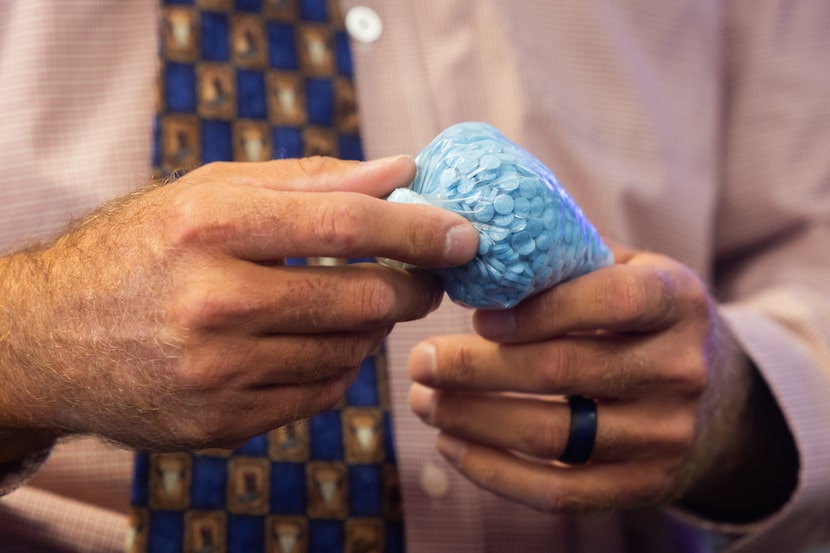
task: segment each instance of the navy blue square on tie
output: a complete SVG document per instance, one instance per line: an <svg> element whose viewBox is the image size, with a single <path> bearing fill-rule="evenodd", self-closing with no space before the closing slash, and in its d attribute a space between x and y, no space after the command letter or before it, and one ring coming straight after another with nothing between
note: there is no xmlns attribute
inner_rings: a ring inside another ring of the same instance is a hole
<svg viewBox="0 0 830 553"><path fill-rule="evenodd" d="M364 160L364 153L362 147L362 143L358 135L338 135L339 159L350 160Z"/></svg>
<svg viewBox="0 0 830 553"><path fill-rule="evenodd" d="M356 516L377 517L382 516L382 505L383 483L381 468L379 465L349 465L348 474L349 490L359 491L357 493L349 493L349 516Z"/></svg>
<svg viewBox="0 0 830 553"><path fill-rule="evenodd" d="M301 0L300 9L301 18L308 21L323 22L328 21L327 0Z"/></svg>
<svg viewBox="0 0 830 553"><path fill-rule="evenodd" d="M379 404L375 357L371 356L364 360L361 364L357 378L347 391L345 399L347 405L358 406L373 406Z"/></svg>
<svg viewBox="0 0 830 553"><path fill-rule="evenodd" d="M200 16L201 24L201 41L202 59L210 61L228 61L230 57L229 30L228 19L226 14L210 12L202 12Z"/></svg>
<svg viewBox="0 0 830 553"><path fill-rule="evenodd" d="M195 69L192 64L175 63L171 62L166 65L164 69L165 88L164 93L165 103L168 111L178 113L195 113L196 109L196 80Z"/></svg>
<svg viewBox="0 0 830 553"><path fill-rule="evenodd" d="M334 123L334 90L332 81L327 79L318 79L310 78L305 80L306 98L306 102L308 117L310 123L326 127L333 127Z"/></svg>
<svg viewBox="0 0 830 553"><path fill-rule="evenodd" d="M328 411L315 416L309 419L310 451L312 459L327 460L338 460L343 459L344 452L342 430L339 411Z"/></svg>
<svg viewBox="0 0 830 553"><path fill-rule="evenodd" d="M353 76L353 64L350 49L348 35L342 31L337 31L334 35L335 55L337 71L338 74L349 77Z"/></svg>
<svg viewBox="0 0 830 553"><path fill-rule="evenodd" d="M300 128L286 127L277 127L273 129L274 158L279 159L298 158L302 156L302 136Z"/></svg>
<svg viewBox="0 0 830 553"><path fill-rule="evenodd" d="M229 515L227 521L227 553L239 553L260 552L265 551L265 546L264 542L265 534L265 527L264 518L256 516L238 515Z"/></svg>
<svg viewBox="0 0 830 553"><path fill-rule="evenodd" d="M268 437L264 433L263 435L257 436L251 439L242 446L235 450L235 454L250 456L260 456L264 457L268 455Z"/></svg>
<svg viewBox="0 0 830 553"><path fill-rule="evenodd" d="M238 103L237 110L239 117L243 118L260 119L267 119L267 108L266 87L263 73L255 71L237 70L237 99Z"/></svg>
<svg viewBox="0 0 830 553"><path fill-rule="evenodd" d="M227 459L223 457L194 456L192 468L192 478L190 495L191 499L191 508L200 509L224 509L226 501L226 489L224 484L227 480Z"/></svg>
<svg viewBox="0 0 830 553"><path fill-rule="evenodd" d="M194 4L194 0L164 0L163 4L178 5L190 5Z"/></svg>
<svg viewBox="0 0 830 553"><path fill-rule="evenodd" d="M274 22L267 23L268 51L268 59L271 66L279 69L294 70L298 69L298 57L296 45L296 35L295 28L291 25Z"/></svg>
<svg viewBox="0 0 830 553"><path fill-rule="evenodd" d="M135 455L134 464L134 476L132 481L131 494L131 503L134 505L141 505L145 506L148 504L149 494L150 466L149 459L149 455L145 453L140 453Z"/></svg>
<svg viewBox="0 0 830 553"><path fill-rule="evenodd" d="M231 122L212 120L203 120L201 126L201 135L202 161L205 163L216 161L225 161L233 158Z"/></svg>
<svg viewBox="0 0 830 553"><path fill-rule="evenodd" d="M261 10L261 0L235 0L235 5L236 9L241 11L258 12Z"/></svg>
<svg viewBox="0 0 830 553"><path fill-rule="evenodd" d="M271 512L275 514L290 515L294 514L304 515L306 511L306 486L305 463L279 462L271 463L269 498Z"/></svg>
<svg viewBox="0 0 830 553"><path fill-rule="evenodd" d="M308 553L330 553L344 550L345 536L344 525L342 521L314 519L309 520L309 533L308 531L309 542Z"/></svg>
<svg viewBox="0 0 830 553"><path fill-rule="evenodd" d="M148 522L149 526L152 530L149 534L148 538L147 551L155 553L181 553L184 534L184 511L174 511L158 510L150 512Z"/></svg>

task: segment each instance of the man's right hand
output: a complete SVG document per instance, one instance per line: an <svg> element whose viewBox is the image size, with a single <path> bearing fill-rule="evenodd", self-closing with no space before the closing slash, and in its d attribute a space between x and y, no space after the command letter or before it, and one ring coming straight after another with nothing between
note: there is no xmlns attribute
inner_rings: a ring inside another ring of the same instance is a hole
<svg viewBox="0 0 830 553"><path fill-rule="evenodd" d="M135 448L163 449L231 446L290 421L309 416L334 406L354 378L360 361L373 351L396 322L422 317L439 304L442 292L434 276L368 264L328 267L285 267L280 260L292 257L386 257L422 266L441 267L466 263L477 250L477 233L462 217L436 208L388 203L377 198L412 180L415 168L411 158L403 157L362 163L316 158L249 164L210 164L166 186L156 186L105 206L78 223L48 247L31 249L0 259L0 431L96 434Z"/></svg>

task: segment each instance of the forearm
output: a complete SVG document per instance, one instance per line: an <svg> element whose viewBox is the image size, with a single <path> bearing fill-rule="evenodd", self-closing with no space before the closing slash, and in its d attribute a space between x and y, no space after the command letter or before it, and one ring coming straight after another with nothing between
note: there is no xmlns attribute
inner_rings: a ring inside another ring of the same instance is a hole
<svg viewBox="0 0 830 553"><path fill-rule="evenodd" d="M0 314L0 374L2 378L0 389L0 478L3 474L19 471L26 460L49 448L59 433L43 426L43 421L35 414L39 411L38 400L44 398L43 394L35 390L34 382L30 378L32 372L26 361L27 356L22 351L19 324L26 314L20 312L23 305L20 301L22 289L32 284L32 280L25 277L25 263L33 256L33 251L27 251L0 259L0 296L2 303Z"/></svg>

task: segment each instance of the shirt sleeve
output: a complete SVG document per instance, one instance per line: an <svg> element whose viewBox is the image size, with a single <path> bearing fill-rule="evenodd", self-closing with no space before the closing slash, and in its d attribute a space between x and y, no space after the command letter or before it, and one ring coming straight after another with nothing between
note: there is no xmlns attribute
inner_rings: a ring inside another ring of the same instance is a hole
<svg viewBox="0 0 830 553"><path fill-rule="evenodd" d="M4 463L0 463L0 497L7 495L27 482L37 471L41 467L48 457L52 447L48 447L29 453L20 459Z"/></svg>
<svg viewBox="0 0 830 553"><path fill-rule="evenodd" d="M726 25L726 87L723 154L724 191L716 225L717 259L714 292L723 304L722 315L772 391L795 439L801 463L795 494L780 511L731 544L728 551L797 551L830 538L830 432L830 341L830 256L826 253L830 237L830 156L826 155L830 137L830 73L824 69L830 38L826 31L830 18L830 6L820 0L748 2L729 2Z"/></svg>

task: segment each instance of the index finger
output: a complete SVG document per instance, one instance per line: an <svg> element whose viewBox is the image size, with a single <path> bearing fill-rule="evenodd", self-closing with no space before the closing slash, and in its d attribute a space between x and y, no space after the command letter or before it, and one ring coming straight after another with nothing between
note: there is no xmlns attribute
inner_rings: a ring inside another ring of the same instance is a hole
<svg viewBox="0 0 830 553"><path fill-rule="evenodd" d="M170 189L176 214L169 233L175 243L209 245L247 260L262 261L291 257L384 257L425 267L442 267L458 265L472 259L477 249L478 235L472 225L459 215L438 208L390 203L373 197L407 184L414 174L412 158L400 156L366 163L345 162L328 158L310 158L250 164L230 163L205 166L183 177L184 183Z"/></svg>
<svg viewBox="0 0 830 553"><path fill-rule="evenodd" d="M209 224L217 233L215 240L235 256L254 261L263 261L282 258L314 256L344 258L383 257L426 267L446 267L464 263L475 255L478 245L478 234L474 227L461 216L433 206L399 204L352 192L277 192L269 190L245 189L224 194L225 209L212 215L217 219ZM202 228L201 239L205 239L205 232Z"/></svg>

